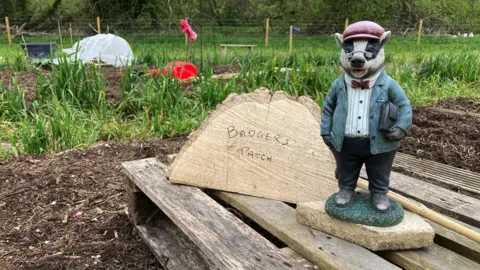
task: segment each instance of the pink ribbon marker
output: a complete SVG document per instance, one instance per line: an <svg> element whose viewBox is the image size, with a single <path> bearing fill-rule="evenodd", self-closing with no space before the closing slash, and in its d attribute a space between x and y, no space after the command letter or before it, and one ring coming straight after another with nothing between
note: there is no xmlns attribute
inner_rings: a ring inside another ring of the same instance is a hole
<svg viewBox="0 0 480 270"><path fill-rule="evenodd" d="M182 19L180 22L182 29L182 33L186 33L190 41L195 41L197 37L197 34L193 31L191 27L186 20Z"/></svg>

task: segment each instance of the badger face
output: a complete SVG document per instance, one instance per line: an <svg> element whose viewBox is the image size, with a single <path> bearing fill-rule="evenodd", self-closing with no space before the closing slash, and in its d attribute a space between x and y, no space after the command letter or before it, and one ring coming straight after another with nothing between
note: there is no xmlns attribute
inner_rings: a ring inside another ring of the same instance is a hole
<svg viewBox="0 0 480 270"><path fill-rule="evenodd" d="M389 31L383 34L379 40L371 39L362 39L348 40L344 42L341 34L335 34L337 45L342 49L341 52L340 61L343 68L349 75L355 78L360 79L368 77L376 73L383 67L385 59L384 49L384 45L388 42L391 32Z"/></svg>

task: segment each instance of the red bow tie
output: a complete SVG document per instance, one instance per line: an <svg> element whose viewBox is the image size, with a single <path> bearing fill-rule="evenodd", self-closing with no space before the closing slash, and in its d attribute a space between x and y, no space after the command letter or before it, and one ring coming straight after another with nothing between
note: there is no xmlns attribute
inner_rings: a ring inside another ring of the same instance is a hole
<svg viewBox="0 0 480 270"><path fill-rule="evenodd" d="M361 87L363 89L368 88L366 89L370 88L369 83L370 81L369 80L361 82L353 80L352 79L351 86L353 88L357 88Z"/></svg>

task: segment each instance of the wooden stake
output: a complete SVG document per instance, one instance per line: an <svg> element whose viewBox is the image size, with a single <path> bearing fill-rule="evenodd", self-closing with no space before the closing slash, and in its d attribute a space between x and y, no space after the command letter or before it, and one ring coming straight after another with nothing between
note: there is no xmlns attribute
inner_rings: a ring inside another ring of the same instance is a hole
<svg viewBox="0 0 480 270"><path fill-rule="evenodd" d="M293 49L293 25L290 26L289 42L289 54L291 54Z"/></svg>
<svg viewBox="0 0 480 270"><path fill-rule="evenodd" d="M5 18L6 25L7 35L10 48L12 45L12 40L10 30L10 28L8 16L6 17Z"/></svg>
<svg viewBox="0 0 480 270"><path fill-rule="evenodd" d="M349 23L349 19L347 18L346 17L345 24L345 29L348 27Z"/></svg>
<svg viewBox="0 0 480 270"><path fill-rule="evenodd" d="M265 46L268 47L269 31L269 18L267 18L266 21L266 31L265 42Z"/></svg>
<svg viewBox="0 0 480 270"><path fill-rule="evenodd" d="M100 18L101 17L97 16L97 33L100 34L101 34L101 29Z"/></svg>
<svg viewBox="0 0 480 270"><path fill-rule="evenodd" d="M64 49L63 44L62 33L60 24L59 20L57 20L59 33L60 37L61 45L62 49Z"/></svg>
<svg viewBox="0 0 480 270"><path fill-rule="evenodd" d="M392 192L390 192L386 195L390 198L400 203L404 208L413 212L430 220L439 224L440 225L458 233L468 238L480 243L480 234L466 227L461 225L434 211L429 209L424 205L411 200ZM368 191L368 181L361 179L359 179L357 183L358 187L367 191Z"/></svg>
<svg viewBox="0 0 480 270"><path fill-rule="evenodd" d="M73 46L73 32L72 27L70 22L69 24L69 29L70 35L71 43Z"/></svg>
<svg viewBox="0 0 480 270"><path fill-rule="evenodd" d="M422 32L423 20L422 18L420 21L418 33L418 36L417 45L420 45Z"/></svg>

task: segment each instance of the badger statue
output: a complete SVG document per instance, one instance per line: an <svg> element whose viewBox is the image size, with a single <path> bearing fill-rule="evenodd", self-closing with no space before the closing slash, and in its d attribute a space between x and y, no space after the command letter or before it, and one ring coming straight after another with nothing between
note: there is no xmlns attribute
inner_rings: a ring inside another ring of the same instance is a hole
<svg viewBox="0 0 480 270"><path fill-rule="evenodd" d="M368 21L360 21L347 27L343 34L335 33L336 44L341 48L340 62L343 69L342 75L335 80L323 104L321 122L321 135L325 144L329 147L335 158L337 167L335 175L338 181L339 191L335 196L335 205L339 207L347 207L355 200L354 190L363 164L365 164L368 177L371 202L378 211L384 212L390 209L391 203L386 195L389 189L389 179L394 157L402 139L410 134L412 122L412 109L409 100L400 85L385 72L384 67L385 55L384 48L391 35L391 31L386 31L378 24Z"/></svg>

